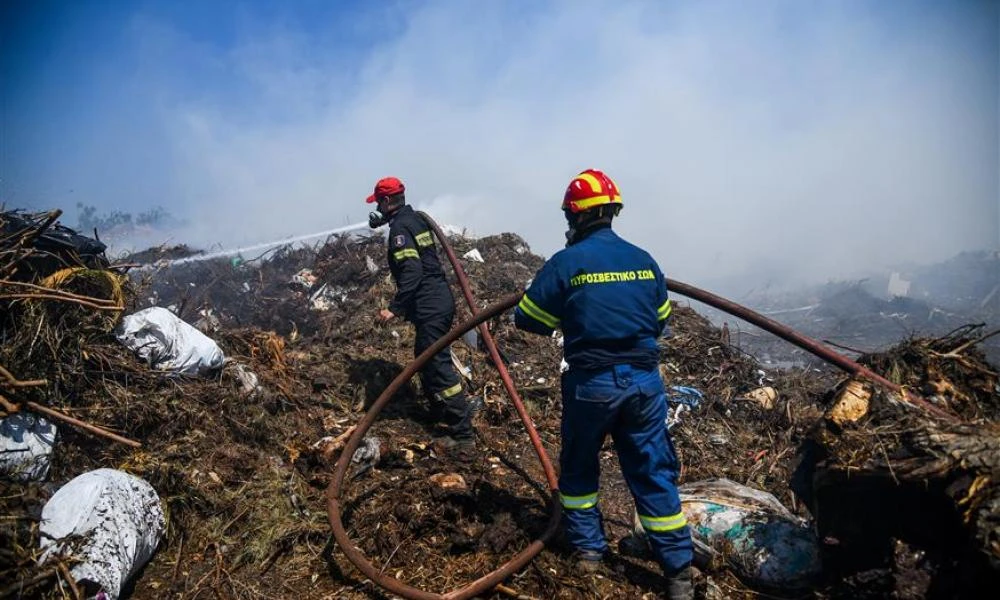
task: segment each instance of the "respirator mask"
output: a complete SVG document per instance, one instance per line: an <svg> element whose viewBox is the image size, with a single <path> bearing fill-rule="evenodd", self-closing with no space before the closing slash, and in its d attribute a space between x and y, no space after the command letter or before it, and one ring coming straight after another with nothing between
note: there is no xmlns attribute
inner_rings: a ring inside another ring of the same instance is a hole
<svg viewBox="0 0 1000 600"><path fill-rule="evenodd" d="M384 216L381 212L370 212L368 218L369 228L376 229L388 223L388 217Z"/></svg>

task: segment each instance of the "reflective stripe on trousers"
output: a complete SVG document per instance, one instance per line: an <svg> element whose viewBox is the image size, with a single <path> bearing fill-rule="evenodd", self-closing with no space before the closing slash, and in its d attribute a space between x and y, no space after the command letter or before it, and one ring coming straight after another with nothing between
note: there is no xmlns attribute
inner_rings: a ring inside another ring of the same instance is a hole
<svg viewBox="0 0 1000 600"><path fill-rule="evenodd" d="M657 370L638 370L628 365L619 365L613 368L597 372L568 371L563 377L562 449L560 456L560 494L564 509L564 524L567 541L577 549L603 552L608 549L598 502L599 472L599 454L607 434L612 437L622 471L635 500L637 509L657 558L665 572L673 573L690 564L692 557L692 542L676 488L676 479L679 467L666 425L666 401L662 381Z"/></svg>

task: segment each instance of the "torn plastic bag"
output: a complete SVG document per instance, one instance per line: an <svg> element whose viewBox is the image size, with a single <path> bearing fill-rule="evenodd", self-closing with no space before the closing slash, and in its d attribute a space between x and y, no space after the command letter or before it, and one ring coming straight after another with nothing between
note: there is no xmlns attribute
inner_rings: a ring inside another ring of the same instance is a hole
<svg viewBox="0 0 1000 600"><path fill-rule="evenodd" d="M744 579L775 588L799 588L807 585L821 570L818 539L809 521L796 517L770 493L747 487L726 479L713 479L685 484L679 487L683 511L689 523L697 557L706 562L721 556L725 557L731 567Z"/></svg>
<svg viewBox="0 0 1000 600"><path fill-rule="evenodd" d="M44 480L48 475L52 451L57 435L57 427L44 418L29 412L20 412L9 415L0 422L0 473L11 480L23 482Z"/></svg>
<svg viewBox="0 0 1000 600"><path fill-rule="evenodd" d="M214 341L163 307L151 307L123 318L116 332L117 338L140 358L148 363L152 368L186 375L206 375L222 367L224 362L223 352Z"/></svg>
<svg viewBox="0 0 1000 600"><path fill-rule="evenodd" d="M57 491L43 508L40 529L41 534L42 562L55 554L71 554L81 560L70 571L88 598L98 597L102 592L107 599L115 600L128 580L138 572L152 557L164 532L165 522L160 500L156 492L146 481L124 472L111 469L99 469L76 477Z"/></svg>
<svg viewBox="0 0 1000 600"><path fill-rule="evenodd" d="M694 544L695 562L700 565L711 564L722 558L739 577L748 582L773 589L797 590L808 586L820 574L819 542L810 523L793 515L771 494L750 488L725 479L713 479L685 484L678 488L684 514L688 522ZM634 512L634 532L619 541L619 551L626 555L653 559L647 536Z"/></svg>
<svg viewBox="0 0 1000 600"><path fill-rule="evenodd" d="M666 389L668 404L668 410L666 422L668 430L672 429L676 425L680 423L683 413L695 409L700 405L703 395L701 391L695 388L679 386L671 386Z"/></svg>

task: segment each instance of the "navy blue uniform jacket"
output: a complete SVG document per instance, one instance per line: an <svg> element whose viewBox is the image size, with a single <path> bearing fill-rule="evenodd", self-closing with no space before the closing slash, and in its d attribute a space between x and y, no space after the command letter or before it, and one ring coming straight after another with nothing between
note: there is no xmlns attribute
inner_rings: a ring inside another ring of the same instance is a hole
<svg viewBox="0 0 1000 600"><path fill-rule="evenodd" d="M571 368L590 370L604 369L619 364L630 364L638 368L651 369L656 367L658 360L657 338L661 335L671 311L664 276L654 259L644 250L622 239L609 226L594 232L582 240L556 253L539 271L515 310L515 323L520 328L540 334L551 334L557 327L564 333L564 355Z"/></svg>
<svg viewBox="0 0 1000 600"><path fill-rule="evenodd" d="M432 233L424 220L409 205L405 205L391 218L388 239L388 263L398 291L388 307L390 311L415 323L454 313L454 299L441 266Z"/></svg>

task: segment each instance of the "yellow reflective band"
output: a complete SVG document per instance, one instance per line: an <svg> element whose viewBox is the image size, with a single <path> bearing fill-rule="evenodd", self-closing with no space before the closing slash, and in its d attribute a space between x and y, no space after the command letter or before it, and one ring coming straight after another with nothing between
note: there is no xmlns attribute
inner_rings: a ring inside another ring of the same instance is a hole
<svg viewBox="0 0 1000 600"><path fill-rule="evenodd" d="M440 396L443 398L448 398L454 396L462 391L462 387L461 383L458 383L440 392Z"/></svg>
<svg viewBox="0 0 1000 600"><path fill-rule="evenodd" d="M639 515L639 519L644 529L655 532L664 532L676 530L682 528L688 524L685 516L682 512L674 515L662 517L654 517Z"/></svg>
<svg viewBox="0 0 1000 600"><path fill-rule="evenodd" d="M577 210L586 210L595 206L607 204L622 204L621 196L617 195L612 198L607 195L603 195L595 197L573 201L577 208Z"/></svg>
<svg viewBox="0 0 1000 600"><path fill-rule="evenodd" d="M408 258L419 258L419 252L415 249L410 248L401 250L395 252L393 256L398 261Z"/></svg>
<svg viewBox="0 0 1000 600"><path fill-rule="evenodd" d="M597 193L602 191L602 186L600 181L593 175L589 173L582 173L577 176L577 179L581 179L587 182L590 186L593 192Z"/></svg>
<svg viewBox="0 0 1000 600"><path fill-rule="evenodd" d="M570 496L560 493L560 500L563 508L571 510L579 510L591 508L596 506L598 494L596 493L579 496Z"/></svg>
<svg viewBox="0 0 1000 600"><path fill-rule="evenodd" d="M536 320L553 329L559 326L560 320L554 316L540 308L524 294L518 306L526 315Z"/></svg>
<svg viewBox="0 0 1000 600"><path fill-rule="evenodd" d="M431 235L429 231L426 231L416 235L414 239L418 246L423 247L427 247L433 245L433 241Z"/></svg>
<svg viewBox="0 0 1000 600"><path fill-rule="evenodd" d="M658 320L663 320L667 318L672 312L672 307L669 298L658 310Z"/></svg>

